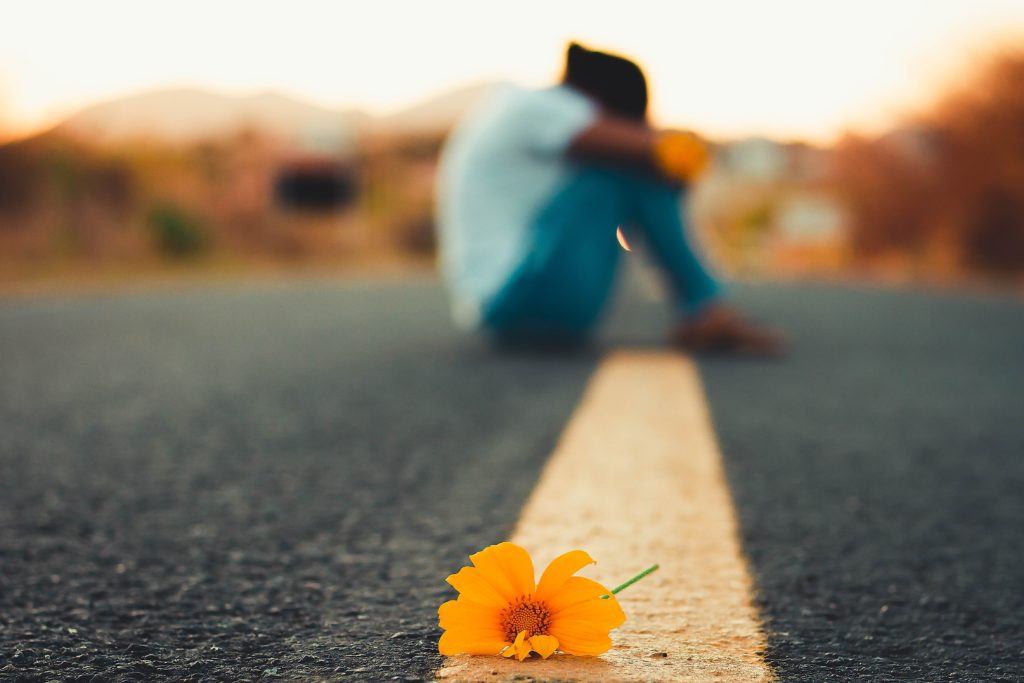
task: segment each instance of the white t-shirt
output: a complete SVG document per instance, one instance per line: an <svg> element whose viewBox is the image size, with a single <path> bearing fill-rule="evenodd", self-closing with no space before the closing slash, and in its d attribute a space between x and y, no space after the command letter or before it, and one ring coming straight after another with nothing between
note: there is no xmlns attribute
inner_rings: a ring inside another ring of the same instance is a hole
<svg viewBox="0 0 1024 683"><path fill-rule="evenodd" d="M441 269L452 298L453 313L458 323L469 328L478 323L482 306L498 292L527 253L530 225L539 211L564 183L570 171L564 154L572 140L596 119L597 108L586 96L564 85L533 91L510 85L501 85L457 126L445 147L440 164L437 201Z"/></svg>

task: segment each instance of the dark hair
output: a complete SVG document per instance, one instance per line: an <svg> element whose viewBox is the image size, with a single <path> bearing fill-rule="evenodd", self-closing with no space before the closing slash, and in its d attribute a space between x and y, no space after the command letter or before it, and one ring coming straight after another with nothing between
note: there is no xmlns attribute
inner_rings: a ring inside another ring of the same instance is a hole
<svg viewBox="0 0 1024 683"><path fill-rule="evenodd" d="M632 119L643 120L646 116L648 96L646 79L640 67L633 61L613 54L590 50L574 42L567 47L566 64L563 82L578 89L592 97L601 105L612 113Z"/></svg>

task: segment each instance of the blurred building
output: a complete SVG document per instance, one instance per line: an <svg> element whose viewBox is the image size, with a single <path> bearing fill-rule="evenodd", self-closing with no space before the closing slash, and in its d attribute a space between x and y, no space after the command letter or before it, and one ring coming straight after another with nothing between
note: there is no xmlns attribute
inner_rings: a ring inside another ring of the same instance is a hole
<svg viewBox="0 0 1024 683"><path fill-rule="evenodd" d="M725 146L718 160L718 165L731 176L742 179L765 182L778 179L784 174L787 167L787 155L782 145L766 138L756 137L734 142Z"/></svg>
<svg viewBox="0 0 1024 683"><path fill-rule="evenodd" d="M718 144L712 168L695 189L690 209L699 232L720 261L734 272L752 274L783 271L790 272L815 271L836 266L844 245L846 220L844 210L832 191L829 181L831 151L803 143L784 143L760 137Z"/></svg>
<svg viewBox="0 0 1024 683"><path fill-rule="evenodd" d="M781 200L775 223L778 238L788 244L831 244L841 240L844 223L844 213L838 203L827 195L808 191L792 193Z"/></svg>

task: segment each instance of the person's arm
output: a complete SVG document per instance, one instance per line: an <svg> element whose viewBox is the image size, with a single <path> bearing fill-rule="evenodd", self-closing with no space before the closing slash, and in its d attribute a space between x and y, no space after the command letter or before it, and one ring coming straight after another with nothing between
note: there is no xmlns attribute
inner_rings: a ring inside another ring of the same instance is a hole
<svg viewBox="0 0 1024 683"><path fill-rule="evenodd" d="M621 118L602 114L595 121L572 140L568 149L568 156L582 160L601 161L643 168L654 171L658 170L653 152L657 132L644 124Z"/></svg>
<svg viewBox="0 0 1024 683"><path fill-rule="evenodd" d="M693 134L675 131L658 131L642 123L607 115L602 115L573 139L568 149L568 155L576 159L603 162L648 170L656 173L667 179L685 183L694 180L707 165L708 155L705 145Z"/></svg>

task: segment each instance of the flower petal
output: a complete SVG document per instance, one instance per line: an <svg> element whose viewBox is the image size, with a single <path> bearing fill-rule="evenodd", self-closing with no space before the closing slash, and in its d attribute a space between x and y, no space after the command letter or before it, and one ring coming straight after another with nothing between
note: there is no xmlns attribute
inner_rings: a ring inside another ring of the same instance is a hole
<svg viewBox="0 0 1024 683"><path fill-rule="evenodd" d="M438 610L439 626L443 629L474 629L484 631L501 631L500 624L500 610L494 607L480 605L460 596L458 600L450 600L441 605Z"/></svg>
<svg viewBox="0 0 1024 683"><path fill-rule="evenodd" d="M611 648L611 640L609 636L609 626L596 623L578 620L565 620L550 624L549 634L558 639L560 651L576 655L597 655Z"/></svg>
<svg viewBox="0 0 1024 683"><path fill-rule="evenodd" d="M580 656L595 656L606 652L612 645L609 635L578 635L572 634L552 628L551 633L559 642L558 648L565 653Z"/></svg>
<svg viewBox="0 0 1024 683"><path fill-rule="evenodd" d="M455 574L450 575L446 580L452 586L463 596L475 603L500 609L506 607L508 602L492 585L483 578L478 569L471 567L464 567Z"/></svg>
<svg viewBox="0 0 1024 683"><path fill-rule="evenodd" d="M570 640L602 638L608 635L612 628L606 623L592 622L580 620L562 620L549 626L549 634L554 635L564 644Z"/></svg>
<svg viewBox="0 0 1024 683"><path fill-rule="evenodd" d="M595 562L587 552L580 550L573 550L559 556L552 561L544 571L537 588L536 595L537 599L543 600L559 591L570 577L585 566Z"/></svg>
<svg viewBox="0 0 1024 683"><path fill-rule="evenodd" d="M626 620L626 616L614 596L607 599L590 599L562 609L556 613L552 614L552 623L577 623L586 624L602 629L606 632L619 626Z"/></svg>
<svg viewBox="0 0 1024 683"><path fill-rule="evenodd" d="M521 662L530 655L531 648L526 636L527 632L524 630L519 632L513 646L517 659Z"/></svg>
<svg viewBox="0 0 1024 683"><path fill-rule="evenodd" d="M504 542L489 546L469 557L481 575L506 601L511 602L522 596L532 594L536 587L532 560L525 549L510 542Z"/></svg>
<svg viewBox="0 0 1024 683"><path fill-rule="evenodd" d="M598 655L612 647L608 632L623 623L626 617L614 596L604 599L599 596L609 593L605 587L591 580L580 577L572 577L564 584L563 589L547 601L553 612L548 633L558 639L560 650L570 654L588 656Z"/></svg>
<svg viewBox="0 0 1024 683"><path fill-rule="evenodd" d="M481 655L496 655L508 644L503 637L496 637L466 631L448 630L443 633L438 644L439 654L447 656L460 654Z"/></svg>
<svg viewBox="0 0 1024 683"><path fill-rule="evenodd" d="M587 578L574 576L568 579L557 592L546 597L545 601L554 615L575 605L597 599L602 595L610 594L610 590L593 580Z"/></svg>
<svg viewBox="0 0 1024 683"><path fill-rule="evenodd" d="M526 637L526 630L519 632L513 644L503 651L502 655L507 658L514 656L521 662L528 657L531 651L531 647Z"/></svg>
<svg viewBox="0 0 1024 683"><path fill-rule="evenodd" d="M551 636L543 635L536 635L529 639L532 650L538 653L544 659L548 658L554 651L558 649L559 643L557 639Z"/></svg>

